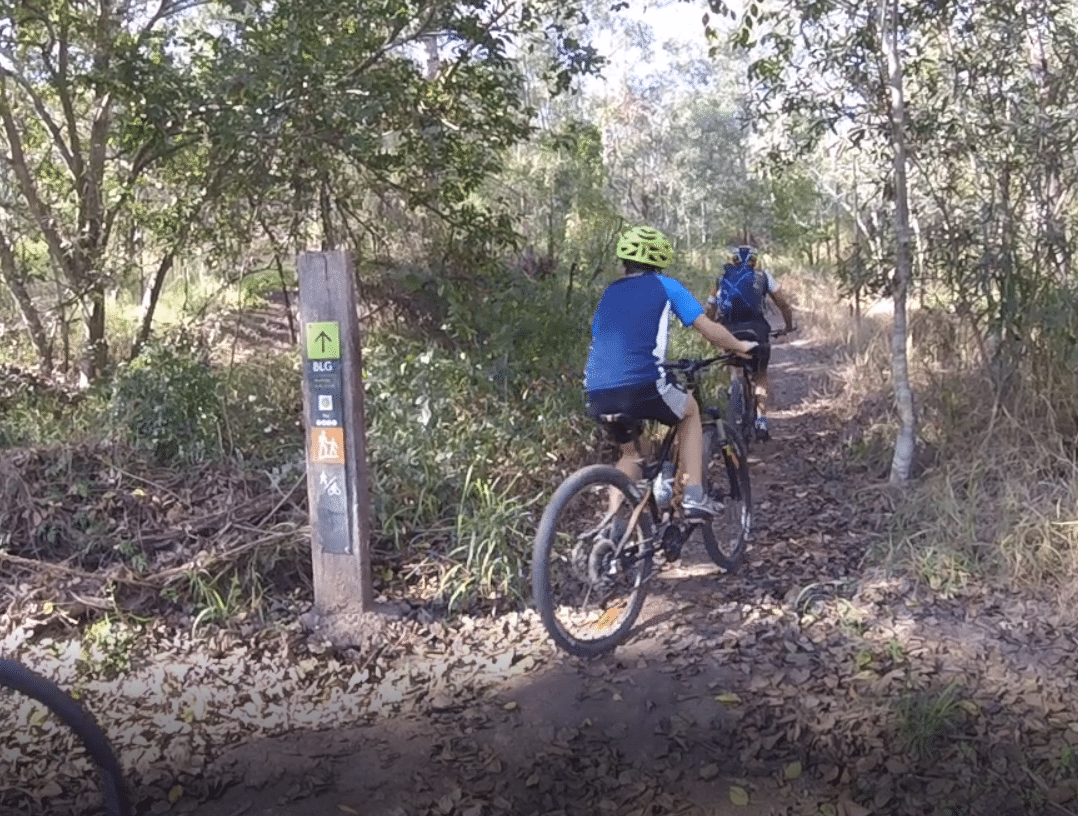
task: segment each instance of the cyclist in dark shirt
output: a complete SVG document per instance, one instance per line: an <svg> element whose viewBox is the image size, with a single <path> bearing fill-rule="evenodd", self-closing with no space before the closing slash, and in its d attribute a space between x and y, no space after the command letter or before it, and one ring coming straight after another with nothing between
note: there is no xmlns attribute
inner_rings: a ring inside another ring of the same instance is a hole
<svg viewBox="0 0 1078 816"><path fill-rule="evenodd" d="M707 301L706 315L713 320L717 320L734 334L750 329L755 335L760 346L755 355L751 373L757 400L756 430L759 437L765 440L771 437L766 415L768 395L768 367L770 356L770 325L764 313L766 299L769 295L783 316L787 333L795 330L792 307L780 290L779 284L769 271L759 266L757 250L753 246L743 245L732 250L731 262L724 267L724 275L718 279ZM751 273L745 278L742 292L724 296L723 279L737 278L736 271L743 269Z"/></svg>
<svg viewBox="0 0 1078 816"><path fill-rule="evenodd" d="M615 253L623 262L623 276L606 287L593 319L592 335L584 381L589 415L595 417L611 413L623 413L638 419L653 419L667 425L676 425L679 448L680 478L684 487L683 509L687 518L707 518L722 512L722 504L704 495L702 485L702 427L698 404L664 369L670 316L675 314L684 326L693 326L709 343L745 355L757 344L736 339L726 328L705 316L703 308L681 283L659 272L670 264L673 254L671 243L661 231L642 225L622 234ZM614 428L614 435L622 450L617 467L634 481L641 479L640 452L633 443L628 428Z"/></svg>

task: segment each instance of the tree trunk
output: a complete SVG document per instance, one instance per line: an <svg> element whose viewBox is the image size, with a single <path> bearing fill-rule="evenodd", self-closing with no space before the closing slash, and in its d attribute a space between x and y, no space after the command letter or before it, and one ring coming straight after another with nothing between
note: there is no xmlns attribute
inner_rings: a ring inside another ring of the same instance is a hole
<svg viewBox="0 0 1078 816"><path fill-rule="evenodd" d="M906 302L912 275L912 258L907 186L904 100L902 65L898 47L898 13L897 0L880 0L881 43L886 57L890 103L889 114L893 155L895 192L894 225L896 240L895 272L892 285L894 308L892 339L892 367L896 405L900 422L894 449L890 480L895 485L903 485L910 479L916 446L916 421L913 394L908 371Z"/></svg>
<svg viewBox="0 0 1078 816"><path fill-rule="evenodd" d="M88 289L82 302L90 304L85 318L86 330L86 344L81 365L80 380L81 387L86 387L98 379L105 371L108 361L108 346L105 335L106 323L106 300L104 283L98 282Z"/></svg>
<svg viewBox="0 0 1078 816"><path fill-rule="evenodd" d="M18 306L20 312L38 356L42 374L46 376L51 375L53 368L52 347L38 312L17 268L14 251L4 235L0 234L0 273Z"/></svg>
<svg viewBox="0 0 1078 816"><path fill-rule="evenodd" d="M332 214L333 205L329 180L327 174L322 172L319 179L319 210L322 227L322 251L327 251L338 249L338 240Z"/></svg>
<svg viewBox="0 0 1078 816"><path fill-rule="evenodd" d="M129 359L133 360L137 357L149 339L156 307L165 280L174 263L178 245L177 243L160 262L150 284L144 289L141 305L140 326L132 345Z"/></svg>

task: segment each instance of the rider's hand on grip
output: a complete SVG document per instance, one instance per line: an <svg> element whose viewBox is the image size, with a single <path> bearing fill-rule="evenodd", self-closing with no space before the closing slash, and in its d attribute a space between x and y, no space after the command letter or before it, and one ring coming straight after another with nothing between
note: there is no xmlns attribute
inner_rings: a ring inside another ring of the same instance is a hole
<svg viewBox="0 0 1078 816"><path fill-rule="evenodd" d="M755 341L742 341L744 344L744 350L735 352L739 357L748 358L752 356L752 352L758 347L759 343Z"/></svg>

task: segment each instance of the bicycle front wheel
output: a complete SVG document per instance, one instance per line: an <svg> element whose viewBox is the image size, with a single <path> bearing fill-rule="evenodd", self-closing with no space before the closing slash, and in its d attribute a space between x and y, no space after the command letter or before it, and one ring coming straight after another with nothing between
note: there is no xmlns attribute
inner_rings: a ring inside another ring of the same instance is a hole
<svg viewBox="0 0 1078 816"><path fill-rule="evenodd" d="M560 485L543 513L536 533L532 566L533 596L545 628L558 646L576 656L591 657L607 652L625 639L641 610L646 594L646 583L653 564L653 525L648 506L640 508L636 489L627 476L609 465L593 465L575 472Z"/></svg>
<svg viewBox="0 0 1078 816"><path fill-rule="evenodd" d="M747 540L751 529L752 513L751 488L746 448L739 433L727 423L719 422L704 426L704 485L709 495L723 504L724 514L713 517L711 525L702 525L703 543L710 558L728 572L735 572L742 564Z"/></svg>
<svg viewBox="0 0 1078 816"><path fill-rule="evenodd" d="M107 738L90 714L56 684L14 660L0 658L0 690L5 687L40 702L71 731L76 735L97 767L104 811L109 816L130 816L131 808L119 764Z"/></svg>

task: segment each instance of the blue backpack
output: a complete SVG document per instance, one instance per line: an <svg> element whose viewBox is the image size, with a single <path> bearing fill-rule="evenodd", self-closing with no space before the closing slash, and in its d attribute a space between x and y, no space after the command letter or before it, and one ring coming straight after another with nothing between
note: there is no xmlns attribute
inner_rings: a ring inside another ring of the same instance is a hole
<svg viewBox="0 0 1078 816"><path fill-rule="evenodd" d="M756 320L764 316L764 302L766 283L766 277L762 271L751 268L746 261L739 264L725 264L723 276L717 281L717 310L719 321L725 324L742 323Z"/></svg>

